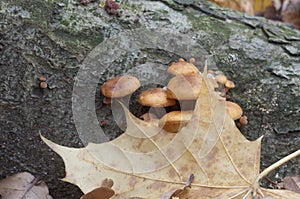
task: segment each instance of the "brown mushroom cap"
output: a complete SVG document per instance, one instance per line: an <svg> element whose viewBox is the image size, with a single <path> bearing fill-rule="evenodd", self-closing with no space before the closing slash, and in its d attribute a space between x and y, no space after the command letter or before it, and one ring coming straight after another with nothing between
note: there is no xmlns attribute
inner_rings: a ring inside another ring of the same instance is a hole
<svg viewBox="0 0 300 199"><path fill-rule="evenodd" d="M241 116L239 120L240 124L242 125L246 125L248 123L248 119L247 116Z"/></svg>
<svg viewBox="0 0 300 199"><path fill-rule="evenodd" d="M228 88L234 88L235 86L233 82L229 80L228 79L225 83L225 87Z"/></svg>
<svg viewBox="0 0 300 199"><path fill-rule="evenodd" d="M193 114L193 111L173 111L164 115L159 121L158 126L162 128L166 131L174 133L178 132L182 127L186 125L191 118Z"/></svg>
<svg viewBox="0 0 300 199"><path fill-rule="evenodd" d="M129 76L124 76L116 77L112 79L109 80L102 85L101 90L102 94L106 97L111 98L116 98L123 97L132 93L140 87L140 83L138 79L135 77L131 76L127 75Z"/></svg>
<svg viewBox="0 0 300 199"><path fill-rule="evenodd" d="M196 61L195 58L190 58L189 62L193 64L195 64Z"/></svg>
<svg viewBox="0 0 300 199"><path fill-rule="evenodd" d="M242 115L243 112L241 107L237 104L233 102L229 101L225 101L226 107L227 110L230 116L233 120L239 119Z"/></svg>
<svg viewBox="0 0 300 199"><path fill-rule="evenodd" d="M161 88L151 88L151 89L144 91L139 95L139 100L138 98L139 103L145 106L149 106L156 107L160 106L165 107L172 106L176 104L176 100L172 99L168 99L167 96L166 92Z"/></svg>
<svg viewBox="0 0 300 199"><path fill-rule="evenodd" d="M202 76L198 74L189 74L187 75L178 75L170 79L170 80L167 86L167 97L171 99L184 100L190 100L197 99L200 93L201 86L202 82Z"/></svg>
<svg viewBox="0 0 300 199"><path fill-rule="evenodd" d="M219 74L215 76L215 79L218 83L225 84L227 80L227 77L226 76L222 74Z"/></svg>
<svg viewBox="0 0 300 199"><path fill-rule="evenodd" d="M180 75L188 74L199 73L199 69L192 63L189 63L181 59L177 62L172 63L170 67L168 69L168 73L174 75Z"/></svg>

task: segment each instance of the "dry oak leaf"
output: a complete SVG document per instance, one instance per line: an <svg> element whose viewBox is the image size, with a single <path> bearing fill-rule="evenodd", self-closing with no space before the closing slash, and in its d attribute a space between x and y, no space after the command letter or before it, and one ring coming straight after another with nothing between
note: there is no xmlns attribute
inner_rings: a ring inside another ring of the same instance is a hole
<svg viewBox="0 0 300 199"><path fill-rule="evenodd" d="M224 101L218 100L218 94L214 92L206 76L207 73L205 69L201 90L191 121L177 133L167 133L160 128L135 117L123 106L127 122L127 129L121 136L109 142L98 144L90 143L84 148L78 149L61 146L54 143L41 136L45 143L64 159L66 170L66 177L62 180L78 185L85 194L100 186L103 180L110 177L114 182L112 188L115 192L114 198L130 198L137 197L150 199L165 198L171 198L176 191L187 184L192 173L194 177L190 188L186 188L180 198L198 199L219 198L217 199L239 198L250 199L258 193L276 198L297 199L300 195L286 190L275 190L263 189L259 187L257 178L259 174L261 138L255 141L248 141L240 132L226 110Z"/></svg>
<svg viewBox="0 0 300 199"><path fill-rule="evenodd" d="M21 172L23 173L18 173L8 177L0 181L0 198L5 199L37 199L52 199L52 198L49 194L48 188L46 184L43 182L38 182L37 178L34 177L34 176L27 172Z"/></svg>

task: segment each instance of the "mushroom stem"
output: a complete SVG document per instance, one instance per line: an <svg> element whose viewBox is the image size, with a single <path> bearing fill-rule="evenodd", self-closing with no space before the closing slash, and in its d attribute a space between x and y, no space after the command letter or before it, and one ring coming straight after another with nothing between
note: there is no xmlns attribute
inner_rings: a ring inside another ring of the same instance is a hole
<svg viewBox="0 0 300 199"><path fill-rule="evenodd" d="M193 110L195 107L196 100L182 100L180 101L179 102L180 106L180 110L184 111L187 110Z"/></svg>

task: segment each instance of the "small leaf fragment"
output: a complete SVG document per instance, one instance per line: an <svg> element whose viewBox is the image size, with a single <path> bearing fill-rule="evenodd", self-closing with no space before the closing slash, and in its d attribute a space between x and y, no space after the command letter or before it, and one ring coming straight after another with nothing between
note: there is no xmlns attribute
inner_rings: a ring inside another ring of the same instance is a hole
<svg viewBox="0 0 300 199"><path fill-rule="evenodd" d="M112 197L115 193L111 188L107 187L100 187L95 189L90 192L89 192L81 197L80 199L108 199Z"/></svg>
<svg viewBox="0 0 300 199"><path fill-rule="evenodd" d="M2 180L0 180L0 196L4 199L15 199L19 198L34 199L52 199L52 198L49 194L48 188L46 184L45 183L41 181L42 182L37 183L36 178L31 174L27 172L21 172L23 173L18 173L8 177Z"/></svg>
<svg viewBox="0 0 300 199"><path fill-rule="evenodd" d="M187 188L191 188L191 184L194 178L194 174L191 174L190 177L185 186L179 189L175 190L173 194L171 195L170 199L179 198L185 193Z"/></svg>

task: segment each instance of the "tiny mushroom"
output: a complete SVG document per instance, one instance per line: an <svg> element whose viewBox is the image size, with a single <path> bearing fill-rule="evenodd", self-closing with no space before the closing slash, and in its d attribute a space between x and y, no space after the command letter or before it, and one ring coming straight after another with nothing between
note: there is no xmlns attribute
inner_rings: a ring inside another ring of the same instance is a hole
<svg viewBox="0 0 300 199"><path fill-rule="evenodd" d="M135 77L127 75L128 76L122 76L113 78L104 83L101 88L101 91L104 96L108 98L120 98L128 95L132 93L137 90L140 86L140 81Z"/></svg>
<svg viewBox="0 0 300 199"><path fill-rule="evenodd" d="M180 100L193 100L197 99L200 93L202 81L202 76L198 74L190 74L186 75L178 75L170 79L170 80L167 86L167 92L166 90L167 96L168 98Z"/></svg>
<svg viewBox="0 0 300 199"><path fill-rule="evenodd" d="M242 125L246 125L248 123L248 119L247 116L243 115L245 116L241 116L239 120L240 124Z"/></svg>
<svg viewBox="0 0 300 199"><path fill-rule="evenodd" d="M238 119L242 116L243 112L241 107L237 104L233 102L229 101L225 101L226 109L228 112L230 116L233 120L237 120Z"/></svg>
<svg viewBox="0 0 300 199"><path fill-rule="evenodd" d="M40 81L45 82L46 81L46 77L44 76L40 76L39 79Z"/></svg>
<svg viewBox="0 0 300 199"><path fill-rule="evenodd" d="M225 82L225 92L226 92L230 91L228 90L235 87L234 83L232 81L228 80Z"/></svg>
<svg viewBox="0 0 300 199"><path fill-rule="evenodd" d="M40 82L40 88L44 89L48 87L47 83L45 82Z"/></svg>
<svg viewBox="0 0 300 199"><path fill-rule="evenodd" d="M195 64L196 61L195 58L190 58L189 62L192 64Z"/></svg>
<svg viewBox="0 0 300 199"><path fill-rule="evenodd" d="M173 111L164 115L159 121L158 126L168 132L176 133L177 132L189 122L193 114L193 111Z"/></svg>
<svg viewBox="0 0 300 199"><path fill-rule="evenodd" d="M219 74L215 76L215 80L219 83L223 85L226 83L227 79L227 77L226 76L222 74Z"/></svg>
<svg viewBox="0 0 300 199"><path fill-rule="evenodd" d="M218 90L223 92L220 93L221 98L222 97L225 97L226 91L225 93L224 86L225 82L226 84L227 78L224 74L219 74L215 76L215 79L218 84Z"/></svg>
<svg viewBox="0 0 300 199"><path fill-rule="evenodd" d="M173 75L177 75L192 74L197 73L198 75L199 71L198 69L193 63L189 63L185 61L182 58L177 61L179 62L173 62L171 65L168 69L168 73ZM192 62L195 60L191 59Z"/></svg>

